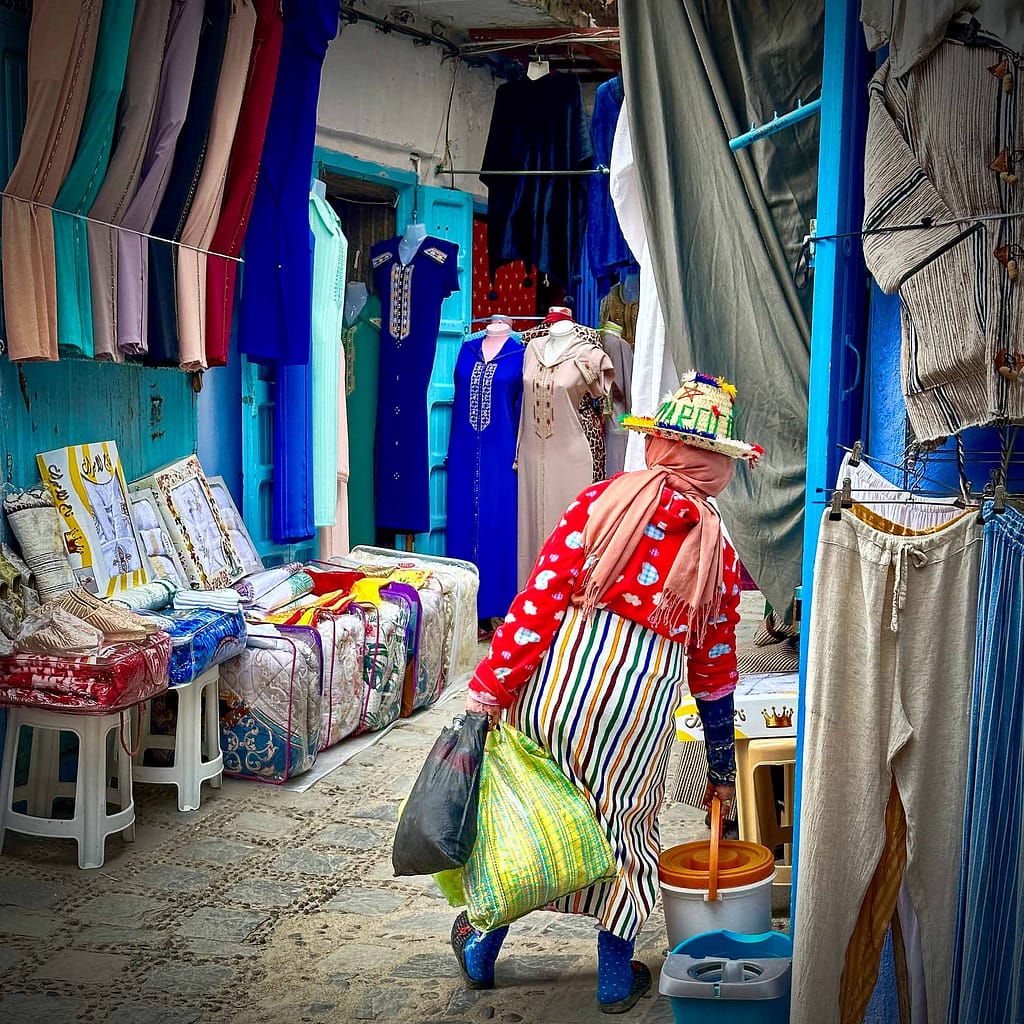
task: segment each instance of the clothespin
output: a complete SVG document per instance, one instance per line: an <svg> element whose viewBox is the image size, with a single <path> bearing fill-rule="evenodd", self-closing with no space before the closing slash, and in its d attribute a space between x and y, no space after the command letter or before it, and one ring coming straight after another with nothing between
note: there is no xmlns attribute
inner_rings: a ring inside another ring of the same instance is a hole
<svg viewBox="0 0 1024 1024"><path fill-rule="evenodd" d="M831 501L831 507L829 515L829 519L834 521L841 519L841 509L852 507L852 487L850 478L846 477L843 482L842 488L834 490Z"/></svg>
<svg viewBox="0 0 1024 1024"><path fill-rule="evenodd" d="M1003 514L1006 510L1006 503L1007 493L1004 484L997 484L994 489L994 512L997 514Z"/></svg>
<svg viewBox="0 0 1024 1024"><path fill-rule="evenodd" d="M860 465L863 454L863 444L861 440L857 440L853 446L848 464L856 468Z"/></svg>

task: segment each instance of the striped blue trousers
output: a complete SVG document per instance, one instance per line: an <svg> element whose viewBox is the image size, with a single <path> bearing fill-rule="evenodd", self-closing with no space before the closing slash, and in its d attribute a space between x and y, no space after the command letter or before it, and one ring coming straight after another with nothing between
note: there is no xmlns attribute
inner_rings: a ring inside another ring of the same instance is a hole
<svg viewBox="0 0 1024 1024"><path fill-rule="evenodd" d="M1024 635L1024 515L1011 508L1001 515L987 514L980 581L976 667L973 691L968 776L965 804L963 858L958 896L959 908L948 1024L1022 1024L1024 1020Z"/></svg>

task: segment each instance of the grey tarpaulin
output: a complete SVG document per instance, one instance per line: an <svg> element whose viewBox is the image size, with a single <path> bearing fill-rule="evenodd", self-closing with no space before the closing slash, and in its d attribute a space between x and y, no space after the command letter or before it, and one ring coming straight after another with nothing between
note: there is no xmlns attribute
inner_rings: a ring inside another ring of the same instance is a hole
<svg viewBox="0 0 1024 1024"><path fill-rule="evenodd" d="M647 230L667 332L677 367L725 376L739 387L737 436L761 444L767 452L755 470L741 469L720 501L723 516L745 566L774 607L788 608L800 579L805 481L810 295L798 293L790 275L816 203L818 118L813 118L738 153L729 151L728 138L820 94L824 2L815 0L619 0L619 15L627 106Z"/></svg>

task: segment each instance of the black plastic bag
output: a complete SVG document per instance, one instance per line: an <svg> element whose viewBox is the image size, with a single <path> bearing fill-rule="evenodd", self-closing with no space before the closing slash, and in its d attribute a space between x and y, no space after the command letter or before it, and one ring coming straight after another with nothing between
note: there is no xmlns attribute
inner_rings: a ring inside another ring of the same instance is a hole
<svg viewBox="0 0 1024 1024"><path fill-rule="evenodd" d="M411 791L397 827L392 857L395 876L431 874L463 866L469 858L476 838L480 774L488 728L488 718L484 713L469 712L444 729L431 750Z"/></svg>

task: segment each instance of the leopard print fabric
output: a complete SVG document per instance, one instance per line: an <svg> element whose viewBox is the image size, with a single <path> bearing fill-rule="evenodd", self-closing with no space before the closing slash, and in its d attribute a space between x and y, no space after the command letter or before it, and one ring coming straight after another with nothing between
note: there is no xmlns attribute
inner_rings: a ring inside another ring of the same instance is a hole
<svg viewBox="0 0 1024 1024"><path fill-rule="evenodd" d="M606 451L603 419L600 409L600 401L588 394L584 396L579 405L577 412L583 431L591 451L593 463L593 482L599 482L605 480Z"/></svg>

